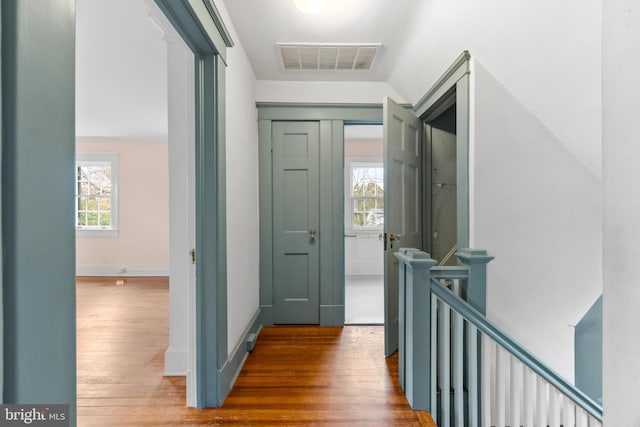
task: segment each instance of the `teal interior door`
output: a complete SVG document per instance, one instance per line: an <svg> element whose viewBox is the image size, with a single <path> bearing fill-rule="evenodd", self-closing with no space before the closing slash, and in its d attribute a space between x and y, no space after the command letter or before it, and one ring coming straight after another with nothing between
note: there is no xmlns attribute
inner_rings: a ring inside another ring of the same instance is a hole
<svg viewBox="0 0 640 427"><path fill-rule="evenodd" d="M400 106L389 98L385 98L383 105L384 143L384 190L385 219L384 224L384 244L385 254L384 284L385 308L384 317L385 339L385 355L389 356L398 350L399 332L399 280L398 262L394 255L400 247L409 247L421 249L422 239L422 225L421 221L422 197L421 179L422 151L421 142L422 122L410 111Z"/></svg>
<svg viewBox="0 0 640 427"><path fill-rule="evenodd" d="M273 296L274 324L319 324L319 248L321 235L319 228L319 122L274 122L272 127L273 191L273 235L274 279Z"/></svg>

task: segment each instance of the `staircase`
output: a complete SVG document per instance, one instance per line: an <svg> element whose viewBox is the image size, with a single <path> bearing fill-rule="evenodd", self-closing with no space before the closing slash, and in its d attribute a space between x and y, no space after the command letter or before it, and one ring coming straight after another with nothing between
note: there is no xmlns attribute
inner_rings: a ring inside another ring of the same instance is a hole
<svg viewBox="0 0 640 427"><path fill-rule="evenodd" d="M481 250L462 249L456 254L461 265L452 267L436 266L437 262L426 253L415 249L401 249L396 255L400 265L400 319L399 374L400 383L412 408L430 411L439 427L547 427L602 427L602 407L555 372L486 318L486 265L492 258Z"/></svg>

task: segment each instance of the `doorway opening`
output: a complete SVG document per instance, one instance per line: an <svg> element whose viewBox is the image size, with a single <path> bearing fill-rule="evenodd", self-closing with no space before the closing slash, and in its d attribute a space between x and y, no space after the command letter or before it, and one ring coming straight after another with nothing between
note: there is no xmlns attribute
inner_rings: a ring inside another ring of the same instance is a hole
<svg viewBox="0 0 640 427"><path fill-rule="evenodd" d="M384 324L384 257L382 236L384 223L384 176L383 153L383 125L345 125L344 130L345 209L344 220L345 276L345 324Z"/></svg>
<svg viewBox="0 0 640 427"><path fill-rule="evenodd" d="M88 179L78 180L75 218L87 228L78 234L76 268L79 284L78 311L78 396L80 402L95 383L101 389L91 397L104 397L117 388L126 369L136 370L150 383L157 380L185 393L188 406L196 406L194 369L195 267L188 254L195 245L195 55L153 1L115 2L105 0L100 2L79 2L77 10L77 70L78 116L76 134L78 154L112 153L117 167L101 173L99 182L114 179L99 188ZM93 320L103 325L97 340L79 326L94 327ZM136 310L148 315L147 299L152 299L155 318L131 317ZM110 375L97 374L92 367L101 363L108 366ZM118 337L120 347L110 345L111 336ZM94 346L102 346L106 351L92 352ZM123 357L125 343L130 355ZM78 168L78 177L88 175ZM117 35L113 34L114 22L118 28Z"/></svg>
<svg viewBox="0 0 640 427"><path fill-rule="evenodd" d="M430 182L426 183L424 194L430 188L430 196L424 195L429 204L425 210L425 247L439 264L450 266L458 264L455 255L457 248L457 175L456 108L455 94L443 102L443 105L425 119L426 152L425 157L427 178Z"/></svg>

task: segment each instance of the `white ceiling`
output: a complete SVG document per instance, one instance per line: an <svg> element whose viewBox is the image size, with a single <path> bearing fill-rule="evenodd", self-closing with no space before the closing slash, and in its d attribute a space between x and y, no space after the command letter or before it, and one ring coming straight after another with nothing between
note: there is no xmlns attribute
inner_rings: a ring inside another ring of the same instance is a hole
<svg viewBox="0 0 640 427"><path fill-rule="evenodd" d="M293 0L223 0L237 34L235 41L242 44L259 80L355 81L387 81L391 68L407 39L410 26L405 23L420 0L327 0L329 6L318 15L305 15L296 8ZM79 139L167 140L167 82L166 47L162 34L149 17L148 0L77 0L76 91L76 133ZM382 45L370 71L283 71L276 42L329 43L382 43Z"/></svg>
<svg viewBox="0 0 640 427"><path fill-rule="evenodd" d="M167 82L166 45L162 38L162 34L148 16L148 9L143 0L76 0L76 135L83 139L167 140Z"/></svg>
<svg viewBox="0 0 640 427"><path fill-rule="evenodd" d="M343 81L353 80L386 81L396 58L408 36L410 26L407 23L420 0L327 0L327 8L316 15L307 15L299 11L292 0L223 0L241 42L259 80L309 80L326 81L330 80ZM277 42L293 43L383 43L371 71L284 71L276 44Z"/></svg>

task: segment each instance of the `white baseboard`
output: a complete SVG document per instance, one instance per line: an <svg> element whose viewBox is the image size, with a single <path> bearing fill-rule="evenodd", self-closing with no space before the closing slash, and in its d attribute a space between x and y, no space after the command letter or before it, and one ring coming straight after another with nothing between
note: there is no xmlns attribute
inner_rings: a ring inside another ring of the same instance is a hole
<svg viewBox="0 0 640 427"><path fill-rule="evenodd" d="M188 363L189 355L188 348L175 348L169 347L165 352L164 375L167 376L186 376L188 371Z"/></svg>
<svg viewBox="0 0 640 427"><path fill-rule="evenodd" d="M126 267L114 267L110 266L102 267L82 267L78 266L76 269L76 276L103 276L124 277L147 276L157 277L162 276L169 276L169 268L160 268L156 267L144 268L136 267L132 268Z"/></svg>

